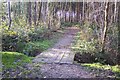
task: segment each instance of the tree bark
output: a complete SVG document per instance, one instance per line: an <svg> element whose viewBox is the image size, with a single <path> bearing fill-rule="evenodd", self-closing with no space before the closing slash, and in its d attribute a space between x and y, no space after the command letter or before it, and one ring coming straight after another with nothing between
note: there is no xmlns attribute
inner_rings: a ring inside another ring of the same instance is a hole
<svg viewBox="0 0 120 80"><path fill-rule="evenodd" d="M50 3L48 1L47 3L47 25L49 30L50 28L50 11L49 7Z"/></svg>
<svg viewBox="0 0 120 80"><path fill-rule="evenodd" d="M41 12L42 6L42 2L39 2L39 12L38 19L38 23L39 23L41 16Z"/></svg>
<svg viewBox="0 0 120 80"><path fill-rule="evenodd" d="M117 7L117 0L115 0L114 7L114 23L116 21L116 17Z"/></svg>
<svg viewBox="0 0 120 80"><path fill-rule="evenodd" d="M120 2L118 2L118 17L117 21L118 25L118 32L119 30L118 35L118 50L117 61L120 66Z"/></svg>
<svg viewBox="0 0 120 80"><path fill-rule="evenodd" d="M71 2L69 2L69 22L71 22Z"/></svg>
<svg viewBox="0 0 120 80"><path fill-rule="evenodd" d="M76 22L79 22L80 18L80 2L77 2L77 7L75 8L77 8L76 12L77 14L76 18Z"/></svg>
<svg viewBox="0 0 120 80"><path fill-rule="evenodd" d="M28 12L27 16L28 14L28 21L30 27L32 25L31 16L32 18L31 11L31 2L28 2L27 9L27 14Z"/></svg>
<svg viewBox="0 0 120 80"><path fill-rule="evenodd" d="M67 11L67 2L65 3L64 14L64 20L66 23L67 19L66 13Z"/></svg>
<svg viewBox="0 0 120 80"><path fill-rule="evenodd" d="M34 7L34 25L36 26L37 15L36 6L37 4L35 0Z"/></svg>
<svg viewBox="0 0 120 80"><path fill-rule="evenodd" d="M101 50L104 54L105 50L105 40L107 35L108 25L108 14L109 6L109 2L106 2L105 11L105 17L104 28L102 41L102 50Z"/></svg>
<svg viewBox="0 0 120 80"><path fill-rule="evenodd" d="M11 20L12 22L11 18L11 14L10 5L10 0L8 0L8 27L9 25L8 29L10 29L11 25Z"/></svg>
<svg viewBox="0 0 120 80"><path fill-rule="evenodd" d="M83 4L82 15L82 20L84 20L84 4L85 4L84 0L83 0Z"/></svg>
<svg viewBox="0 0 120 80"><path fill-rule="evenodd" d="M19 18L21 14L21 2L18 3L19 7Z"/></svg>

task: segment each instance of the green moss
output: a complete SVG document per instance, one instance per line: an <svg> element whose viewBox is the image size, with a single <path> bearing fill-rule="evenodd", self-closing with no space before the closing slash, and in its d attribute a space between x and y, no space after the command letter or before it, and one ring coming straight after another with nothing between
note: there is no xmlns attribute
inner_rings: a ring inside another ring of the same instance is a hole
<svg viewBox="0 0 120 80"><path fill-rule="evenodd" d="M4 66L4 68L16 68L14 67L19 66L25 63L30 63L32 58L33 57L29 57L23 54L24 53L12 52L0 52L1 55L2 53L2 62Z"/></svg>
<svg viewBox="0 0 120 80"><path fill-rule="evenodd" d="M120 65L110 66L112 65L104 65L100 63L85 63L80 65L85 66L89 68L96 68L101 69L108 70L108 69L114 72L115 72L117 77L120 77Z"/></svg>

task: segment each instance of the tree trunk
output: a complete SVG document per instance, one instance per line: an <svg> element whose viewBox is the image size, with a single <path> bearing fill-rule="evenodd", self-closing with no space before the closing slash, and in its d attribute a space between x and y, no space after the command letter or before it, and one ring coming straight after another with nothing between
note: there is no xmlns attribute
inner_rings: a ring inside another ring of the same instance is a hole
<svg viewBox="0 0 120 80"><path fill-rule="evenodd" d="M11 14L10 5L10 0L8 0L8 22L9 20L8 24L9 28L7 29L10 29L11 25L11 20L12 22L11 18Z"/></svg>
<svg viewBox="0 0 120 80"><path fill-rule="evenodd" d="M18 3L19 7L19 18L21 14L21 3L20 2Z"/></svg>
<svg viewBox="0 0 120 80"><path fill-rule="evenodd" d="M80 2L77 2L77 6L76 9L77 7L76 14L77 12L76 21L79 22L80 18Z"/></svg>
<svg viewBox="0 0 120 80"><path fill-rule="evenodd" d="M51 3L47 2L47 25L49 30L50 28L50 13L49 4Z"/></svg>
<svg viewBox="0 0 120 80"><path fill-rule="evenodd" d="M34 7L34 25L36 26L37 15L36 6L37 4L35 0Z"/></svg>
<svg viewBox="0 0 120 80"><path fill-rule="evenodd" d="M29 26L31 26L32 23L31 18L31 2L28 2L28 4L27 8L28 14L27 13L28 17Z"/></svg>
<svg viewBox="0 0 120 80"><path fill-rule="evenodd" d="M116 21L116 17L117 5L117 0L115 0L114 7L114 23Z"/></svg>
<svg viewBox="0 0 120 80"><path fill-rule="evenodd" d="M69 22L71 22L71 2L69 2Z"/></svg>
<svg viewBox="0 0 120 80"><path fill-rule="evenodd" d="M65 3L65 7L64 12L65 10L64 15L64 20L66 23L67 20L67 18L66 14L67 10L66 11L67 7L67 2Z"/></svg>
<svg viewBox="0 0 120 80"><path fill-rule="evenodd" d="M84 0L83 1L83 5L82 16L82 20L84 20L84 4L85 4Z"/></svg>
<svg viewBox="0 0 120 80"><path fill-rule="evenodd" d="M65 22L67 22L66 10L65 13Z"/></svg>
<svg viewBox="0 0 120 80"><path fill-rule="evenodd" d="M41 12L42 6L42 2L39 2L39 10L38 21L38 25L41 17Z"/></svg>
<svg viewBox="0 0 120 80"><path fill-rule="evenodd" d="M61 10L62 12L61 8L62 10L62 3L60 1L60 17L59 17L61 21L62 16L61 18L62 15ZM55 6L54 5L54 7L55 7Z"/></svg>
<svg viewBox="0 0 120 80"><path fill-rule="evenodd" d="M118 32L119 30L118 35L118 51L117 60L119 61L117 61L120 66L120 2L118 2L118 17L117 21L118 25Z"/></svg>
<svg viewBox="0 0 120 80"><path fill-rule="evenodd" d="M109 6L109 2L106 2L105 11L105 20L104 25L105 23L104 28L102 41L102 50L101 50L104 54L105 50L105 40L107 35L108 25L108 14Z"/></svg>
<svg viewBox="0 0 120 80"><path fill-rule="evenodd" d="M73 8L73 22L77 21L76 20L75 14L76 12L76 8ZM74 4L76 4L75 2Z"/></svg>
<svg viewBox="0 0 120 80"><path fill-rule="evenodd" d="M83 2L80 2L80 6L79 4L80 10L80 17L79 21L83 20L82 19L83 13L82 14L83 10Z"/></svg>

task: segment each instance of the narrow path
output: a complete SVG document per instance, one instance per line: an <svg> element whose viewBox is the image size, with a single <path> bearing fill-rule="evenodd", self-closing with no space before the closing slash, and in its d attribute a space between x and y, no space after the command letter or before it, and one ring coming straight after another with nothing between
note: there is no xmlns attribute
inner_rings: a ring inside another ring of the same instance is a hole
<svg viewBox="0 0 120 80"><path fill-rule="evenodd" d="M72 64L74 59L74 53L72 52L70 47L72 42L75 35L79 30L79 29L75 27L70 27L72 28L67 28L65 33L63 37L64 38L62 38L57 42L59 43L57 43L53 46L54 47L47 50L48 51L43 52L34 59L33 62L37 62L50 63L67 63Z"/></svg>
<svg viewBox="0 0 120 80"><path fill-rule="evenodd" d="M41 74L42 74L44 78L92 78L94 77L81 66L80 65L68 64L46 64L42 66L41 69Z"/></svg>
<svg viewBox="0 0 120 80"><path fill-rule="evenodd" d="M72 27L71 28L67 28L65 33L63 37L63 38L60 39L53 47L54 48L51 48L37 56L33 61L33 62L38 64L39 66L39 61L41 65L41 61L42 62L47 64L42 64L41 66L37 68L37 71L33 74L32 72L31 76L32 74L36 76L33 77L42 78L40 77L45 78L93 78L93 77L89 72L85 70L82 66L73 64L74 59L74 55L75 55L71 50L71 44L73 40L75 35L79 30L78 28Z"/></svg>

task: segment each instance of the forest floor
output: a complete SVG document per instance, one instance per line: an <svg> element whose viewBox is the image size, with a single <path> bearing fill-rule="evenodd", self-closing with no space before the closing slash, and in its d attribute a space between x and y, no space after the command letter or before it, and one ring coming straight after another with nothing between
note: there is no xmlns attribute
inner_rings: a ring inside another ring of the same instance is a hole
<svg viewBox="0 0 120 80"><path fill-rule="evenodd" d="M73 63L74 59L73 61L74 58L73 58L69 59L70 58L71 57L68 57L64 60L61 60L65 57L62 55L65 55L65 51L64 54L61 55L64 57L58 57L58 60L56 56L54 57L49 57L49 58L46 63L45 61L46 61L45 57L44 56L43 62L42 64L41 59L39 55L34 59L33 58L33 62L29 64L27 64L21 67L19 66L17 67L17 71L16 69L14 70L9 70L11 73L9 75L14 78L16 77L20 78L18 77L29 78L94 78L96 77L95 72L99 70L94 70L94 72L90 72L86 67L76 64ZM80 30L75 28L76 27L70 27L72 28L67 28L64 34L63 34L64 36L60 39L58 41L53 47L53 48L57 48L58 51L64 51L62 50L60 49L69 49L70 52L70 46L73 42L74 38L72 38L76 35L75 34ZM96 76L103 77L114 75L111 73L113 72L107 71L100 70L99 75ZM54 54L60 55L58 53L54 52ZM58 62L56 63L53 61L57 60ZM68 37L71 35L73 37ZM67 61L66 59L68 59L70 60ZM48 51L50 50L49 48Z"/></svg>

